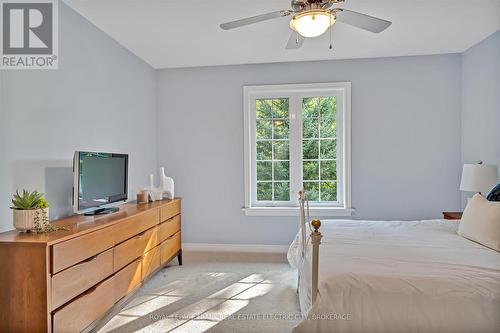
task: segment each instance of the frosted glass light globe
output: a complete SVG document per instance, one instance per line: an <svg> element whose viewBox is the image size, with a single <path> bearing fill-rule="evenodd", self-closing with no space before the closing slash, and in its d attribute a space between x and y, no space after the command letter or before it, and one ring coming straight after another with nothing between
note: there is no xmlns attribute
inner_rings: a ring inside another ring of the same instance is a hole
<svg viewBox="0 0 500 333"><path fill-rule="evenodd" d="M307 11L294 16L290 22L290 27L301 35L305 37L316 37L321 35L329 29L336 21L335 16L330 13L326 11L320 10L310 10L312 11Z"/></svg>

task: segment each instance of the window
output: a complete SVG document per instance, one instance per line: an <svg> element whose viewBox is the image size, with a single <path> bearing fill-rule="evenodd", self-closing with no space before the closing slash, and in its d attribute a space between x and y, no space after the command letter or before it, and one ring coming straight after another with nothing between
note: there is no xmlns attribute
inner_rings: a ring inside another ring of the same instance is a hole
<svg viewBox="0 0 500 333"><path fill-rule="evenodd" d="M247 215L298 215L298 191L304 188L312 208L312 214L318 216L345 216L351 214L350 199L350 83L328 83L269 86L252 86L244 87L245 124L245 211Z"/></svg>

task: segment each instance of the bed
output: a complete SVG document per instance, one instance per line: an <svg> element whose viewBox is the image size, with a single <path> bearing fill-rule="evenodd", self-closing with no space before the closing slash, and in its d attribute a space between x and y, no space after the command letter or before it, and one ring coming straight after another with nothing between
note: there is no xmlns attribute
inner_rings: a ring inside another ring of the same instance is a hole
<svg viewBox="0 0 500 333"><path fill-rule="evenodd" d="M289 249L288 256L290 264L299 270L298 294L304 319L295 327L294 332L500 332L500 253L457 235L458 222L445 220L409 221L366 221L336 220L323 221L320 229L322 236L318 278L315 282L313 246L316 241L316 251L319 243L317 235L315 240L304 236L310 233L304 224Z"/></svg>

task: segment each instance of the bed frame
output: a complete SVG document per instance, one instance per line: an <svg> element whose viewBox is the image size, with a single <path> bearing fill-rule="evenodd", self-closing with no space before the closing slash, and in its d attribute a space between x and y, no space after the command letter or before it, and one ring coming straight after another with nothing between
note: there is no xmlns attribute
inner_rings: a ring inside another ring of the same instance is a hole
<svg viewBox="0 0 500 333"><path fill-rule="evenodd" d="M311 305L315 303L318 293L319 254L319 246L321 243L322 235L319 231L321 224L320 220L315 219L311 221L311 226L315 230L311 232L310 236L312 248L312 263L311 298ZM309 207L304 190L299 191L300 207L300 226L302 241L302 246L301 253L303 260L305 256L307 248L307 233L306 228L311 229L307 221L309 220ZM299 274L299 281L300 279L300 272Z"/></svg>

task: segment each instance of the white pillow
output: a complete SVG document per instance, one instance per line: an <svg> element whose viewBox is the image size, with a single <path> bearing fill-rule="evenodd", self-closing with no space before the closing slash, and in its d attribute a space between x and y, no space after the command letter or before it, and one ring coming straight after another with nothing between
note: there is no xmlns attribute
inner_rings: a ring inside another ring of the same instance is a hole
<svg viewBox="0 0 500 333"><path fill-rule="evenodd" d="M464 237L500 252L500 202L488 201L486 198L479 194L475 194L468 203L464 211L458 230L458 234Z"/></svg>

